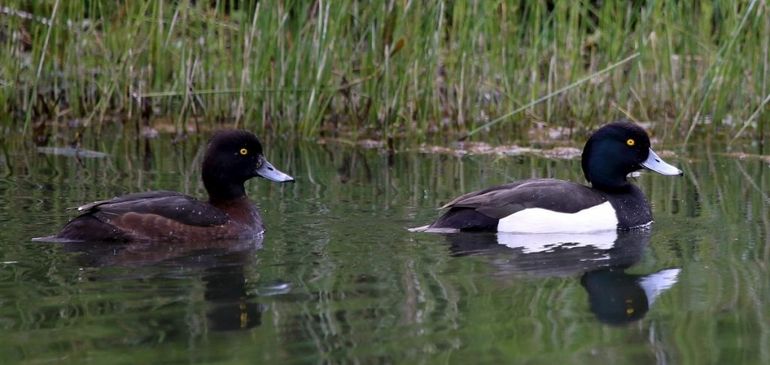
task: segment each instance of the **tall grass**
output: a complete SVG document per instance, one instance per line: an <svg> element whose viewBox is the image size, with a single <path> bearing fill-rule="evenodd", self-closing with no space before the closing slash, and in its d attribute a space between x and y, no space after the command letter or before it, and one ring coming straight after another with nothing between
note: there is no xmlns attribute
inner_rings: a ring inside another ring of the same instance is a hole
<svg viewBox="0 0 770 365"><path fill-rule="evenodd" d="M224 125L244 127L279 136L343 135L354 138L395 138L422 139L432 136L490 138L504 135L512 139L539 122L553 127L587 128L621 117L652 124L661 137L677 142L701 135L734 138L739 133L760 139L765 134L770 28L768 9L762 2L722 0L706 2L637 1L396 1L370 2L357 0L275 1L57 1L9 0L0 9L0 124L5 134L19 132L47 135L62 126L98 131L107 123L119 122L131 127L169 128L180 134L189 129Z"/></svg>

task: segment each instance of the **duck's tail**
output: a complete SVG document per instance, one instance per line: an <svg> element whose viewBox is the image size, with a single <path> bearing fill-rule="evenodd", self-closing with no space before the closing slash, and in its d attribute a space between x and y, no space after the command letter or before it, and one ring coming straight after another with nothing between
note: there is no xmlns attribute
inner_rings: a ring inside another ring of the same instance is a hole
<svg viewBox="0 0 770 365"><path fill-rule="evenodd" d="M31 238L32 243L33 242L44 243L72 243L81 242L83 241L58 237L57 235L49 235L51 236L37 237Z"/></svg>
<svg viewBox="0 0 770 365"><path fill-rule="evenodd" d="M419 227L407 228L408 231L413 232L439 233L456 233L460 231L459 229L455 228L442 228L432 227L429 225L425 225Z"/></svg>

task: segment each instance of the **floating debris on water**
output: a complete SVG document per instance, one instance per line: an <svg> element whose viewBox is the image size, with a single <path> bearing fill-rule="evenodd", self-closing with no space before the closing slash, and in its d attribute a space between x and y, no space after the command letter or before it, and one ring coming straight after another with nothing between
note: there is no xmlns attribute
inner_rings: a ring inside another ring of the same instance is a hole
<svg viewBox="0 0 770 365"><path fill-rule="evenodd" d="M554 147L556 148L540 150L540 153L544 156L549 158L560 159L571 159L576 158L581 156L582 150L577 148L571 147Z"/></svg>
<svg viewBox="0 0 770 365"><path fill-rule="evenodd" d="M383 148L385 147L385 143L383 141L370 139L362 139L364 140L359 140L356 144L361 147L365 149L378 149Z"/></svg>
<svg viewBox="0 0 770 365"><path fill-rule="evenodd" d="M508 156L533 155L556 159L571 159L579 157L582 152L580 149L572 147L557 147L546 149L527 147L522 147L515 145L492 146L485 143L475 142L461 142L452 147L428 145L421 145L416 151L427 154L449 154L457 156L469 155L497 155Z"/></svg>
<svg viewBox="0 0 770 365"><path fill-rule="evenodd" d="M733 153L727 153L724 155L730 157L735 158L740 160L753 159L758 159L768 163L770 163L770 155L766 155L752 154L741 152L737 152Z"/></svg>
<svg viewBox="0 0 770 365"><path fill-rule="evenodd" d="M77 148L71 147L38 147L37 150L40 153L52 155L57 155L70 157L91 158L104 158L109 156L109 154L101 152Z"/></svg>

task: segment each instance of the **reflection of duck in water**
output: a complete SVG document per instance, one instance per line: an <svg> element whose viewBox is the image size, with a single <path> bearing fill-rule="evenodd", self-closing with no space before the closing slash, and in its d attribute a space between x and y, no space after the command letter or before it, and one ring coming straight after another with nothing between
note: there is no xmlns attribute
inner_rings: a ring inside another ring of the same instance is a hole
<svg viewBox="0 0 770 365"><path fill-rule="evenodd" d="M151 242L111 245L100 243L91 245L82 243L72 244L65 244L66 249L80 254L78 259L81 266L94 267L118 267L139 269L117 274L113 271L106 275L99 275L91 278L98 280L124 280L147 279L160 277L200 279L204 285L203 297L207 303L205 316L207 328L218 331L246 329L261 325L261 314L264 309L263 305L257 303L249 292L244 271L247 266L254 264L255 254L262 246L262 236L246 241L196 241L173 245ZM277 287L269 289L280 291L282 287Z"/></svg>
<svg viewBox="0 0 770 365"><path fill-rule="evenodd" d="M234 265L230 266L217 266L206 269L202 278L205 285L204 299L209 303L209 308L206 313L209 328L216 331L241 330L255 327L261 325L261 314L264 309L263 305L250 300L247 291L243 265Z"/></svg>
<svg viewBox="0 0 770 365"><path fill-rule="evenodd" d="M500 233L460 233L444 235L450 244L450 249L454 256L479 255L490 257L491 263L497 270L497 275L539 277L560 277L582 275L581 282L588 293L592 311L601 322L619 324L642 319L657 297L676 283L680 268L666 269L647 275L635 275L624 273L625 269L640 261L652 235L649 229L626 231L610 231L591 234L549 234L527 235Z"/></svg>
<svg viewBox="0 0 770 365"><path fill-rule="evenodd" d="M651 233L648 229L627 231L610 231L587 234L521 234L499 233L460 233L444 235L451 245L450 249L455 256L472 255L494 255L493 261L498 273L506 275L546 277L579 275L585 272L612 267L629 267L640 260L649 242Z"/></svg>
<svg viewBox="0 0 770 365"><path fill-rule="evenodd" d="M591 310L600 321L610 324L622 324L635 321L643 318L658 296L677 282L680 268L665 269L648 275L634 275L625 273L622 268L611 268L588 272L583 275L581 282L588 293Z"/></svg>

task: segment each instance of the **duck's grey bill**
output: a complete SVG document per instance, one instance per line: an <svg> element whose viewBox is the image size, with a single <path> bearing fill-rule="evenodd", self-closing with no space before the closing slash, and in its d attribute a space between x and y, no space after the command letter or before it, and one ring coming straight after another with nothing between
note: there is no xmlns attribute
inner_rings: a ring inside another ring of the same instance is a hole
<svg viewBox="0 0 770 365"><path fill-rule="evenodd" d="M270 163L266 160L263 160L262 165L257 169L256 173L260 176L268 180L276 182L290 182L294 181L294 178L278 170Z"/></svg>
<svg viewBox="0 0 770 365"><path fill-rule="evenodd" d="M643 167L663 175L672 176L679 175L683 175L683 172L679 169L669 164L664 161L650 148L648 158L641 164Z"/></svg>

